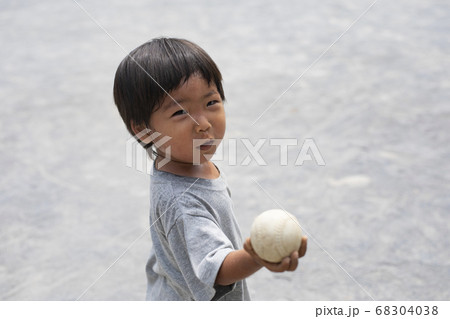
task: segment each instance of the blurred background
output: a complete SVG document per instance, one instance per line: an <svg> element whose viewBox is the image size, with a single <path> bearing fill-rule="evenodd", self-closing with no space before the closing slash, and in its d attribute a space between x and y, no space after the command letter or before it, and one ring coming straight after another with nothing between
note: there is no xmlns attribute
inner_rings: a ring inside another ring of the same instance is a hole
<svg viewBox="0 0 450 319"><path fill-rule="evenodd" d="M130 138L113 102L112 88L115 69L127 53L144 42L159 36L181 37L196 42L208 52L222 71L226 96L227 128L226 138L237 141L237 161L222 160L216 163L227 175L243 237L248 237L253 219L264 210L281 207L296 216L309 236L308 252L295 273L274 274L264 269L247 279L253 300L448 300L450 296L449 214L450 210L450 3L446 1L330 1L285 0L277 1L143 1L54 1L1 1L0 6L0 171L0 300L144 300L146 287L145 264L152 244L148 233L149 185L150 175L126 164L126 141ZM320 167L314 159L295 165L304 139L313 139L326 165ZM241 140L256 142L266 139L259 153L266 163L242 163L248 154ZM298 139L298 145L289 147L287 165L281 165L280 148L269 143L270 138Z"/></svg>

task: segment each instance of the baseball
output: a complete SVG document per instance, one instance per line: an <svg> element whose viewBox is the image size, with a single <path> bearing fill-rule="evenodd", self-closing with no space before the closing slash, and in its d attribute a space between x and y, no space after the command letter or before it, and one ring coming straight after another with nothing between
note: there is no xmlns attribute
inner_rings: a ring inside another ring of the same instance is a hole
<svg viewBox="0 0 450 319"><path fill-rule="evenodd" d="M301 244L302 232L298 222L295 216L280 209L273 209L264 212L255 218L251 228L250 237L252 246L257 255L262 259L269 262L276 263L280 262L284 257L288 256L293 252L299 249Z"/></svg>

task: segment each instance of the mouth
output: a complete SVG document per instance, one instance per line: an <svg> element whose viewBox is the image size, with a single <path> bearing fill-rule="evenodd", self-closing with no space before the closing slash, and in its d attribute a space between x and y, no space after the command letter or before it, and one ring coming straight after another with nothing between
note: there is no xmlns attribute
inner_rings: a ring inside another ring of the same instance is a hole
<svg viewBox="0 0 450 319"><path fill-rule="evenodd" d="M200 145L198 148L203 151L206 151L210 149L215 145L215 141L212 139Z"/></svg>

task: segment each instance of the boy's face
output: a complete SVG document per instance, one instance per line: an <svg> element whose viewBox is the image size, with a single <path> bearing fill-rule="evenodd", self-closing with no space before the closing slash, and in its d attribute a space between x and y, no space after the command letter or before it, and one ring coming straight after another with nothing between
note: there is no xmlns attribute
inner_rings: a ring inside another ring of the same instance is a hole
<svg viewBox="0 0 450 319"><path fill-rule="evenodd" d="M207 161L215 152L224 135L226 126L224 106L221 97L214 84L209 85L203 77L199 76L191 76L184 84L170 93L171 97L166 96L161 105L151 116L150 125L151 129L161 134L154 142L156 142L166 136L172 138L157 148L158 153L165 157L169 157L168 152L170 146L170 160L172 163L189 164L201 164ZM178 103L174 103L174 98Z"/></svg>

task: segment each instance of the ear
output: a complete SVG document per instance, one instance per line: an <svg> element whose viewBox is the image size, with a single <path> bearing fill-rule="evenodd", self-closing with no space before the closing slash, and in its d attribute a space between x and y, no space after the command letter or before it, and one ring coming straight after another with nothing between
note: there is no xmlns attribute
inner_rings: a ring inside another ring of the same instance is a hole
<svg viewBox="0 0 450 319"><path fill-rule="evenodd" d="M135 136L140 135L142 135L141 132L144 131L147 127L146 128L145 124L136 124L135 122L131 121L131 128Z"/></svg>
<svg viewBox="0 0 450 319"><path fill-rule="evenodd" d="M153 135L152 137L152 130L145 125L143 124L137 124L133 122L132 121L131 126L135 138L145 144L149 144L153 141L154 137Z"/></svg>

